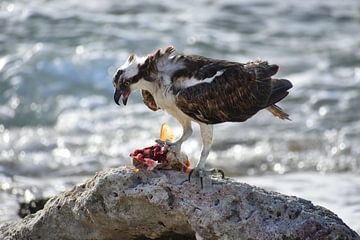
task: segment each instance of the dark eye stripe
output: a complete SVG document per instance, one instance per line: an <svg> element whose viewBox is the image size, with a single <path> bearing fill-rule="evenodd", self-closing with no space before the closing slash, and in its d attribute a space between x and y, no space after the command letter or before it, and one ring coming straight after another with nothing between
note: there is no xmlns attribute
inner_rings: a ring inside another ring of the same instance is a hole
<svg viewBox="0 0 360 240"><path fill-rule="evenodd" d="M113 79L114 82L117 82L122 74L123 74L124 71L120 69L116 72L116 73Z"/></svg>
<svg viewBox="0 0 360 240"><path fill-rule="evenodd" d="M135 83L139 80L139 76L137 75L135 75L135 76L129 79L131 83Z"/></svg>

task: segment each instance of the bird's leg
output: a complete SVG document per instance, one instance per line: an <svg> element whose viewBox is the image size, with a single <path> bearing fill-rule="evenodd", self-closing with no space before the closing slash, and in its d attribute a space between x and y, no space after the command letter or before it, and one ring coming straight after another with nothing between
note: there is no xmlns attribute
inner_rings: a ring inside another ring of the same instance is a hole
<svg viewBox="0 0 360 240"><path fill-rule="evenodd" d="M205 170L205 164L211 148L213 135L213 127L212 125L200 124L200 129L202 140L203 145L202 148L200 159L195 168L199 170Z"/></svg>
<svg viewBox="0 0 360 240"><path fill-rule="evenodd" d="M213 135L213 127L214 126L201 123L200 126L200 130L203 144L200 159L196 166L189 174L189 182L193 173L196 176L200 177L201 185L202 189L203 187L203 177L204 177L210 174L211 175L219 173L221 173L223 179L224 177L224 172L221 170L213 169L209 170L205 170L205 164L211 148Z"/></svg>
<svg viewBox="0 0 360 240"><path fill-rule="evenodd" d="M181 151L181 147L182 143L186 141L192 134L192 132L191 121L183 121L185 122L180 122L183 128L183 132L181 137L176 141L174 143L170 143L170 150L174 152L176 154L174 155L179 155Z"/></svg>

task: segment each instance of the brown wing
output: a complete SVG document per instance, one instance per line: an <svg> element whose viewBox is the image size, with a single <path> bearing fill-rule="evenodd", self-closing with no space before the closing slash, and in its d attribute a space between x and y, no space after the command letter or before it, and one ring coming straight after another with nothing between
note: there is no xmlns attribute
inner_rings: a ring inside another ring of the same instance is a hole
<svg viewBox="0 0 360 240"><path fill-rule="evenodd" d="M252 116L258 111L268 106L268 102L271 95L271 76L277 72L279 66L273 65L269 65L265 62L252 62L245 64L237 64L226 68L222 75L218 76L210 83L202 83L186 88L180 89L177 94L176 101L177 106L187 115L203 123L212 124L231 121L232 122L241 122L246 120ZM203 65L203 70L206 70Z"/></svg>
<svg viewBox="0 0 360 240"><path fill-rule="evenodd" d="M156 103L153 97L150 92L145 90L141 90L142 98L143 96L143 101L148 108L154 111L156 111L160 109L156 104Z"/></svg>
<svg viewBox="0 0 360 240"><path fill-rule="evenodd" d="M203 79L208 78L214 75L218 71L224 69L230 68L232 67L243 66L243 64L222 60L207 58L202 56L194 55L176 55L173 61L181 63L185 67L174 72L171 79L173 83L184 78L185 77L189 77L187 78L193 77L200 80Z"/></svg>

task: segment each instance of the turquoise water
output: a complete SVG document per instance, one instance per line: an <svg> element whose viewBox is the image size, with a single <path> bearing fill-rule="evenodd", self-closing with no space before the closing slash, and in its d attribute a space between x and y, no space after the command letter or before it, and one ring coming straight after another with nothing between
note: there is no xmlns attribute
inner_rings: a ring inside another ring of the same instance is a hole
<svg viewBox="0 0 360 240"><path fill-rule="evenodd" d="M102 169L131 163L128 154L132 149L149 145L158 136L161 123L167 120L179 135L182 129L170 116L162 112L152 113L142 104L139 95L132 95L126 108L116 106L112 99L112 76L116 68L122 64L130 53L144 55L160 47L174 45L179 53L197 54L243 62L253 59L261 58L280 65L279 77L290 79L295 84L289 96L280 104L291 116L292 122L285 122L274 118L267 112L261 112L248 122L239 124L229 123L216 126L213 150L208 159L209 166L222 167L228 175L256 179L258 186L265 179L281 179L298 173L298 185L310 179L327 181L327 175L336 187L335 176L345 177L356 184L360 170L360 4L359 0L301 1L209 1L110 1L74 1L73 0L0 1L0 203L0 221L16 218L17 201L42 196L48 196L64 190ZM340 201L327 205L325 200L319 204L324 204L344 218L351 219L360 214L358 198L350 204ZM197 127L194 136L184 145L184 149L195 163L200 153L199 133ZM314 190L304 185L292 194L311 197ZM359 196L360 190L352 184L343 184L342 188L355 191L352 195ZM360 232L360 224L355 221L347 221L350 226ZM337 195L332 199L345 199L346 195ZM324 189L330 196L335 189Z"/></svg>

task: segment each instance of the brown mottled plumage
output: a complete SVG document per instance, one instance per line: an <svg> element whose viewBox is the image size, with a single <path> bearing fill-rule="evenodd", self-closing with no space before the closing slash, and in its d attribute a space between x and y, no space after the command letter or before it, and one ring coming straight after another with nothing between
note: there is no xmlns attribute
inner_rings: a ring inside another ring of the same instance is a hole
<svg viewBox="0 0 360 240"><path fill-rule="evenodd" d="M209 124L213 124L230 121L231 122L241 122L246 120L262 109L274 104L271 100L272 81L282 81L280 80L271 80L271 76L277 72L278 66L259 61L245 64L210 59L198 56L186 56L183 60L189 71L182 76L175 71L172 81L176 83L176 81L184 76L189 77L194 77L200 80L214 76L217 71L221 70L225 70L221 76L215 77L211 84L199 84L183 89L174 89L177 94L176 99L176 103L179 108L188 115L197 120Z"/></svg>
<svg viewBox="0 0 360 240"><path fill-rule="evenodd" d="M291 82L285 79L276 79L271 77L277 73L279 66L260 60L243 63L215 59L194 55L171 55L174 51L174 47L168 47L164 52L160 49L144 58L139 58L134 55L130 56L125 64L119 68L113 79L115 90L114 99L117 104L121 96L125 105L131 91L141 90L145 105L154 111L162 109L174 116L182 124L184 131L182 137L174 144L176 152L180 151L181 144L192 134L191 121L197 122L200 126L201 135L203 140L203 147L200 160L196 168L202 171L212 143L212 124L227 122L244 122L262 109L266 109L281 119L289 119L289 115L275 104L280 101L288 95L288 91L292 86Z"/></svg>

